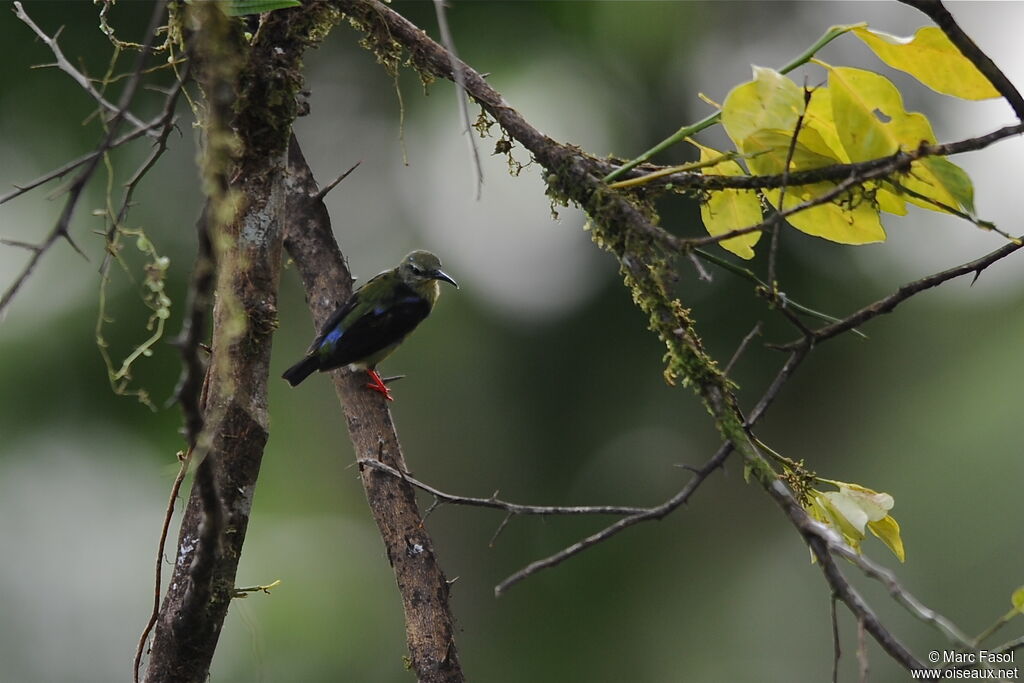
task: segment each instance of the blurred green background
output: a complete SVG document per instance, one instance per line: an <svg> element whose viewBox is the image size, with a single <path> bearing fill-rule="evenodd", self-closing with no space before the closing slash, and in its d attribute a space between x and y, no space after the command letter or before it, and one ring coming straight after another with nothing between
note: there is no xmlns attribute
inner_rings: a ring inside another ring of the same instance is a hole
<svg viewBox="0 0 1024 683"><path fill-rule="evenodd" d="M511 178L491 139L480 142L487 180L477 203L450 83L421 87L414 73L401 75L404 133L394 84L344 24L306 59L312 112L295 126L313 170L323 183L361 159L363 165L327 198L340 244L361 281L392 265L412 247L435 250L463 288L446 292L428 323L381 369L405 375L392 408L413 473L445 491L541 504L657 504L677 490L718 445L713 428L691 393L661 380L661 348L619 282L614 261L591 245L579 211L563 208L553 223L536 165ZM831 675L829 592L795 532L733 461L669 519L635 528L494 598L493 586L511 572L600 528L610 519L518 518L489 546L500 512L442 506L427 521L452 587L460 653L471 681L818 681ZM94 341L103 223L89 212L104 203L102 174L84 198L72 227L89 263L61 244L48 254L0 326L0 682L124 681L150 606L155 543L181 443L177 408L152 411L111 393ZM909 590L974 634L1008 609L1009 593L1024 581L1019 420L1022 372L1015 356L1024 327L1020 258L1009 258L971 283L952 281L865 327L872 339L841 338L819 347L787 387L757 432L777 450L833 477L892 493L908 552L899 574ZM811 44L829 25L867 20L876 28L905 36L927 19L894 3L660 2L454 2L448 14L459 52L541 131L599 154L632 156L709 111L697 92L719 101L757 65L779 66ZM301 354L314 332L295 270L285 269L271 383L271 433L238 579L240 586L282 580L271 596L257 595L233 604L212 671L213 681L408 681L400 600L358 480L336 399L324 377L291 390L275 377ZM997 248L999 237L914 208L905 219L887 219L888 243L852 249L785 231L779 272L784 291L807 305L842 315L909 281ZM0 11L0 35L8 48L0 80L0 184L23 183L92 148L99 136L89 97L55 69L30 70L53 56L12 13ZM199 204L193 131L184 107L180 136L140 189L128 224L143 227L170 261L171 331L177 331ZM747 283L715 270L713 284L699 283L684 261L679 288L712 352L724 361L756 320L766 320L766 340L785 341L794 336L755 300ZM883 66L849 35L819 54L826 61L883 71L903 89L908 109L927 112L941 141L982 134L1014 120L1003 102L967 103L941 97ZM973 175L980 215L1018 235L1022 144L1014 140L955 160ZM1021 3L953 3L956 17L1011 78L1024 85ZM100 76L111 54L91 2L27 2L26 9L50 34L63 24L61 44L71 60ZM50 229L63 203L50 186L0 206L0 237L36 241ZM108 292L108 340L120 358L144 338L146 313L128 276L116 271ZM884 619L919 654L947 646L943 637L891 604L879 586L853 577ZM137 381L162 405L179 374L177 353L164 343L136 366ZM735 370L748 406L781 364L781 355L755 345ZM701 233L696 204L675 199L664 205L664 225L684 236ZM124 38L137 39L151 5L122 1L112 18ZM856 627L842 614L844 681L855 678ZM436 36L432 3L395 2L395 8ZM148 150L145 142L113 154L117 187ZM3 288L19 273L28 253L7 246L0 249ZM900 680L900 671L871 643L872 680ZM160 95L142 92L136 113L154 115ZM805 67L793 76L812 85L824 80L820 68ZM891 567L897 562L873 539L865 550ZM660 161L693 158L682 146ZM722 133L710 130L703 142L722 145Z"/></svg>

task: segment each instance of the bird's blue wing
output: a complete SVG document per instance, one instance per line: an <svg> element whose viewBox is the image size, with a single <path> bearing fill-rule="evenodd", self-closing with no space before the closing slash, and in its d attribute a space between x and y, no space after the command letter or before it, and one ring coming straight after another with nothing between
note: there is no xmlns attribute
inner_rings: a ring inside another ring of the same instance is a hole
<svg viewBox="0 0 1024 683"><path fill-rule="evenodd" d="M355 319L342 324L346 316L354 309L358 302L350 301L331 318L335 325L326 325L315 345L317 354L321 359L321 370L339 367L362 360L390 346L397 344L417 326L429 314L431 307L428 301L409 290L388 304L377 306Z"/></svg>

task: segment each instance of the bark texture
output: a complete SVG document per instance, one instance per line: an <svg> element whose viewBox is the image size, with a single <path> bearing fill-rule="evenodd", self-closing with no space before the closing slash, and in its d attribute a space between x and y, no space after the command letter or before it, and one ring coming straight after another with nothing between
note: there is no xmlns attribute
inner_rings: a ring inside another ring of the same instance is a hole
<svg viewBox="0 0 1024 683"><path fill-rule="evenodd" d="M273 329L277 326L277 289L281 264L287 147L301 83L302 51L336 22L337 12L315 0L300 8L266 14L251 42L242 37L239 22L227 19L213 3L191 4L186 36L206 98L205 146L202 170L208 203L200 229L209 240L217 264L211 357L202 402L183 396L191 451L197 463L194 482L181 526L171 582L158 616L145 681L150 682L206 682L223 623L235 590L235 576L247 528L264 448L268 438L267 387ZM200 406L201 418L188 414L191 406Z"/></svg>

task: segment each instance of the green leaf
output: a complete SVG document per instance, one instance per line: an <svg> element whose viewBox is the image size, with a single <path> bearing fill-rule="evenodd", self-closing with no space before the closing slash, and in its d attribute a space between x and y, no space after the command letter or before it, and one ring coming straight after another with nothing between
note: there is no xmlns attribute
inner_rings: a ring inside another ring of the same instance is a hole
<svg viewBox="0 0 1024 683"><path fill-rule="evenodd" d="M710 194L707 202L702 203L700 208L702 220L708 233L713 236L761 223L762 219L761 202L756 192L752 190L725 189ZM754 257L753 247L761 237L761 232L752 232L747 234L721 241L719 246L744 259L750 259ZM701 173L731 176L745 175L737 161L725 160L718 163L704 167ZM689 140L700 150L700 162L708 162L718 157L722 157L722 153Z"/></svg>
<svg viewBox="0 0 1024 683"><path fill-rule="evenodd" d="M225 14L229 16L239 16L255 14L293 7L298 7L302 4L300 0L223 0L220 5Z"/></svg>
<svg viewBox="0 0 1024 683"><path fill-rule="evenodd" d="M920 160L919 164L927 168L931 176L956 199L957 203L969 214L975 215L973 186L967 173L944 157L929 157Z"/></svg>
<svg viewBox="0 0 1024 683"><path fill-rule="evenodd" d="M1021 586L1014 591L1011 596L1011 602L1015 610L1020 613L1024 614L1024 586Z"/></svg>
<svg viewBox="0 0 1024 683"><path fill-rule="evenodd" d="M930 88L940 93L971 100L980 100L1000 97L999 93L983 74L953 45L943 31L936 26L921 27L911 38L897 37L862 27L854 28L853 32L884 62L892 67L910 74Z"/></svg>

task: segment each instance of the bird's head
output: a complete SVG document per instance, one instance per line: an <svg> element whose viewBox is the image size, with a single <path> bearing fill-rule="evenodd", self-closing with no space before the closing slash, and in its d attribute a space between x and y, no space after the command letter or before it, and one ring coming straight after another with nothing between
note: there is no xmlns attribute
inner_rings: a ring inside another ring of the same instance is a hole
<svg viewBox="0 0 1024 683"><path fill-rule="evenodd" d="M458 288L456 281L441 269L441 263L437 256L427 251L418 250L410 253L402 260L398 268L399 275L403 282L410 286L426 283L431 280L442 280Z"/></svg>

